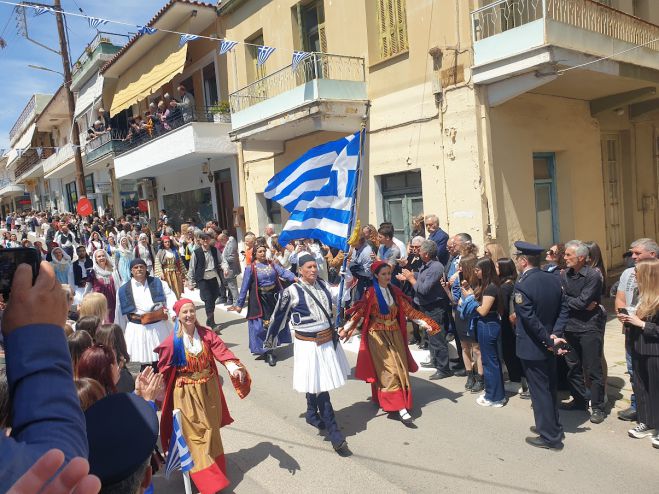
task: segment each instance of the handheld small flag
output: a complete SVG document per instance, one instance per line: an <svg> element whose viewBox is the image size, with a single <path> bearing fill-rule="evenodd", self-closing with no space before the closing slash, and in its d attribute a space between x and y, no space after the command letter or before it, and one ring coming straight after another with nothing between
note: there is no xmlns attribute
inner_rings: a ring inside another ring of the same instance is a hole
<svg viewBox="0 0 659 494"><path fill-rule="evenodd" d="M186 442L183 435L177 412L179 411L174 409L173 413L172 432L172 436L170 440L169 450L167 458L167 462L165 468L165 476L168 480L173 471L179 469L183 472L188 472L194 467L194 463Z"/></svg>

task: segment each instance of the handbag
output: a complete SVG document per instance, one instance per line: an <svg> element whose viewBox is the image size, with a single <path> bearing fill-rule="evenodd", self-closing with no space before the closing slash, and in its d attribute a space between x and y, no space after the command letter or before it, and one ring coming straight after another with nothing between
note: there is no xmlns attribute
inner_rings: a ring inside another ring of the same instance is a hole
<svg viewBox="0 0 659 494"><path fill-rule="evenodd" d="M334 348L336 349L339 340L339 336L337 331L335 330L334 325L330 316L324 307L324 306L310 290L302 284L298 282L298 284L312 299L321 310L324 315L329 323L329 327L332 331L332 339ZM331 299L330 302L331 305Z"/></svg>

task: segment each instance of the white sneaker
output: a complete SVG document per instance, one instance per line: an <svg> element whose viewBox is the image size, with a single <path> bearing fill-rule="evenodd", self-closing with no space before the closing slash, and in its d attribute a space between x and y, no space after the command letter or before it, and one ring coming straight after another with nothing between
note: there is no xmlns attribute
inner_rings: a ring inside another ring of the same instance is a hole
<svg viewBox="0 0 659 494"><path fill-rule="evenodd" d="M650 428L644 423L639 423L636 427L628 431L628 435L633 438L641 439L653 435L654 430Z"/></svg>
<svg viewBox="0 0 659 494"><path fill-rule="evenodd" d="M481 406L488 407L500 408L502 407L506 404L506 400L494 401L493 401L486 399L484 395L483 396L479 396L476 401L477 404Z"/></svg>

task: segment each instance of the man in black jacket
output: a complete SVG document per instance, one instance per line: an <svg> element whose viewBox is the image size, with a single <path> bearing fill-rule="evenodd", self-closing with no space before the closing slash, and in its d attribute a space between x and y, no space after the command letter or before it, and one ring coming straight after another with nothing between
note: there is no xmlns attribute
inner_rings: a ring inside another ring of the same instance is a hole
<svg viewBox="0 0 659 494"><path fill-rule="evenodd" d="M79 245L76 250L78 258L73 264L73 270L75 287L76 291L84 290L89 279L89 274L93 267L93 262L88 256L84 245Z"/></svg>
<svg viewBox="0 0 659 494"><path fill-rule="evenodd" d="M564 294L563 304L567 306L569 313L565 334L565 338L572 349L565 356L568 367L568 381L573 398L572 403L561 405L561 409L574 410L588 410L589 399L584 382L584 372L588 375L590 382L590 403L592 411L590 419L591 423L600 424L605 418L604 385L602 359L606 314L600 305L602 292L603 277L599 270L587 266L586 262L589 252L588 247L582 242L575 240L565 243L565 259L568 269L560 275Z"/></svg>
<svg viewBox="0 0 659 494"><path fill-rule="evenodd" d="M190 261L188 273L188 279L191 285L196 285L200 291L200 296L205 305L206 318L206 325L212 329L216 329L215 319L214 318L215 304L220 294L220 282L219 275L221 264L220 257L216 248L211 245L211 236L205 233L199 235L201 243L201 248L196 248L193 252Z"/></svg>

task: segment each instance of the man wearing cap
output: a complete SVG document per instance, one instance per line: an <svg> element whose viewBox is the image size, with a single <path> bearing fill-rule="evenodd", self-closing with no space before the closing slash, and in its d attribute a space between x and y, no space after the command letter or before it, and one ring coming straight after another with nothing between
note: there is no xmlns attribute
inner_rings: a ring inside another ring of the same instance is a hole
<svg viewBox="0 0 659 494"><path fill-rule="evenodd" d="M115 322L123 328L128 351L132 361L142 363L142 369L157 362L158 357L153 350L162 343L171 331L168 313L172 312L176 297L166 282L147 275L147 267L144 259L135 259L130 263L131 279L118 290L117 302L115 314Z"/></svg>
<svg viewBox="0 0 659 494"><path fill-rule="evenodd" d="M154 406L144 399L132 393L118 393L109 395L93 404L85 413L87 435L89 443L89 456L90 472L100 479L102 485L101 494L141 494L151 483L152 477L151 458L155 448L158 436L158 419Z"/></svg>
<svg viewBox="0 0 659 494"><path fill-rule="evenodd" d="M559 421L557 391L555 351L561 355L564 351L557 346L566 342L561 338L567 319L567 314L562 305L563 296L559 278L539 269L543 247L526 242L517 241L514 245L517 250L515 255L517 268L520 274L514 288L513 299L516 318L516 352L521 361L528 382L536 425L530 429L539 437L527 437L526 442L535 447L556 450L562 449L563 429Z"/></svg>
<svg viewBox="0 0 659 494"><path fill-rule="evenodd" d="M272 349L282 333L290 328L294 336L294 365L293 386L296 391L306 394L307 403L306 422L321 430L326 429L333 447L341 456L349 453L345 439L337 424L328 392L343 386L351 369L342 348L338 343L338 335L333 327L332 312L332 295L326 282L318 278L318 268L315 257L305 252L298 257L298 274L301 279L283 291L275 307L265 339L264 347Z"/></svg>

